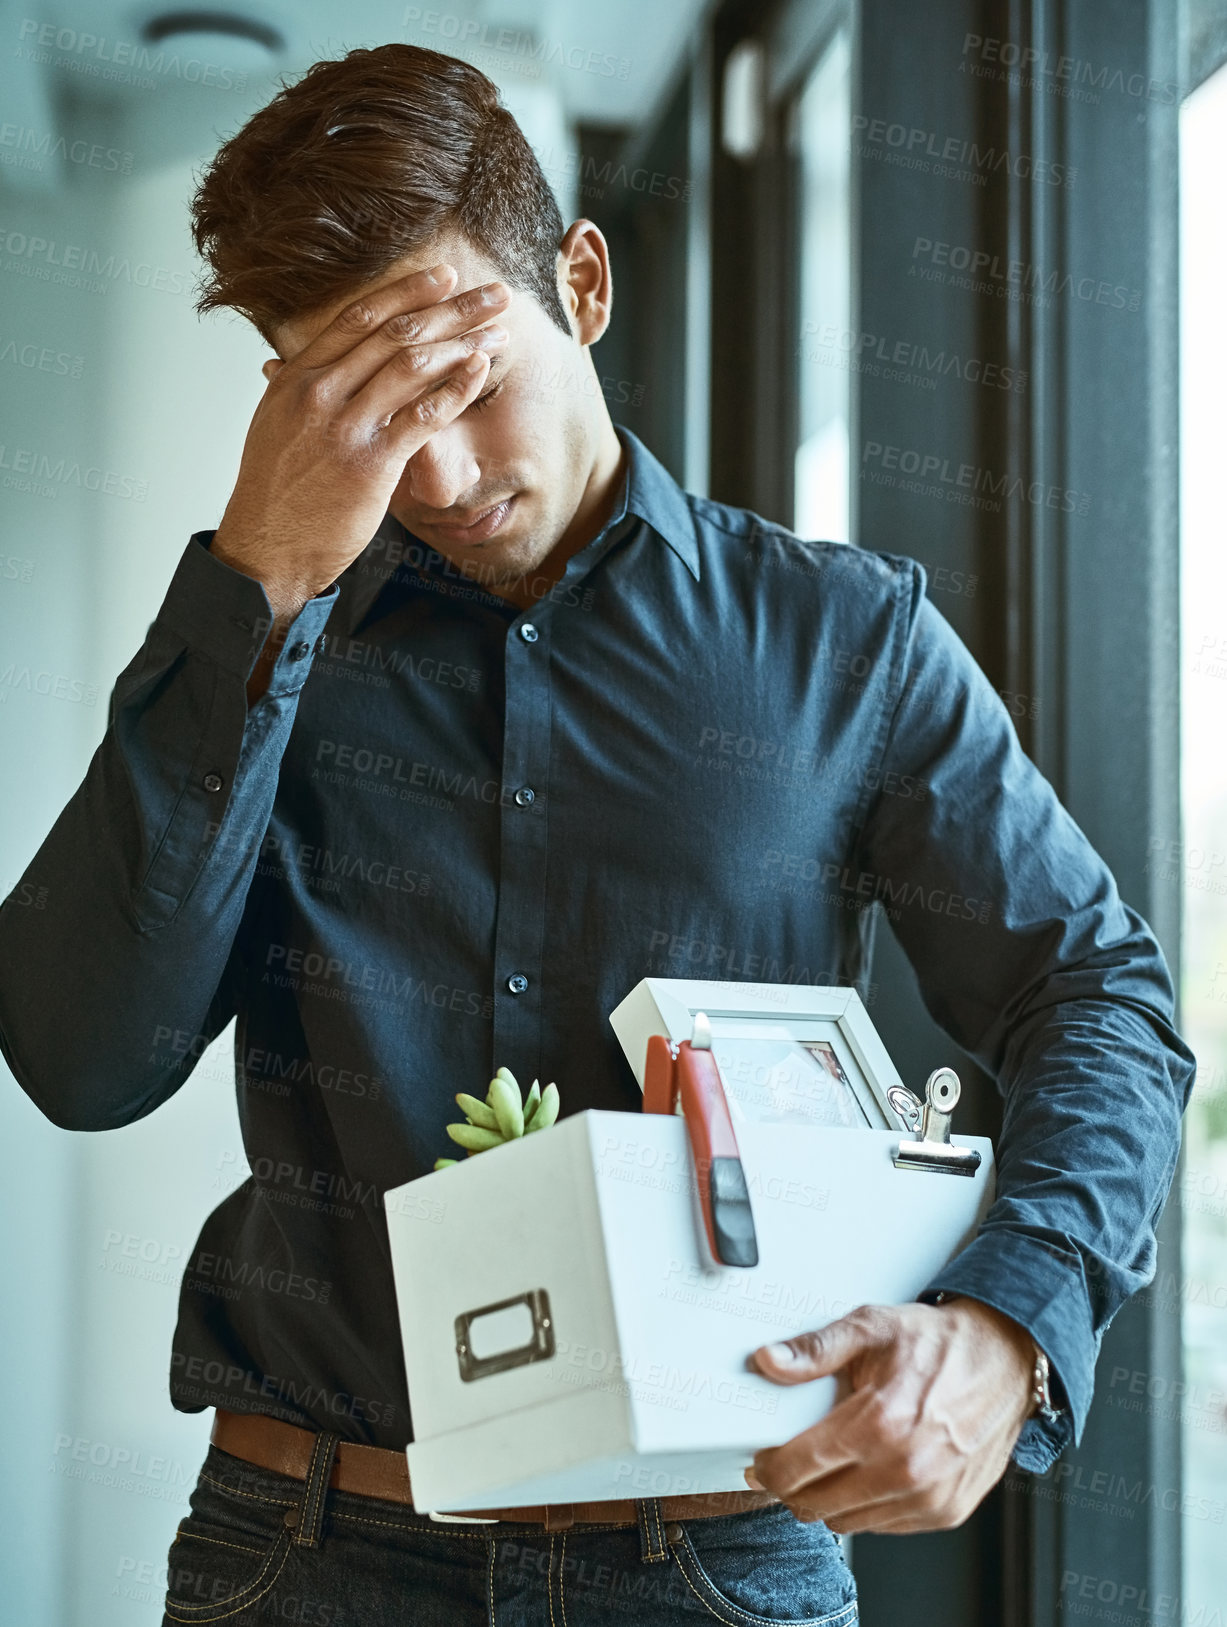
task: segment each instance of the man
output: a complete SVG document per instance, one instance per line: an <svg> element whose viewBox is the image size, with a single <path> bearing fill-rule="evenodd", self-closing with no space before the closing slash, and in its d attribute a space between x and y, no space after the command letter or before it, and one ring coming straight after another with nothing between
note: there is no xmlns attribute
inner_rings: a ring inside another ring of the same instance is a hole
<svg viewBox="0 0 1227 1627"><path fill-rule="evenodd" d="M612 279L606 242L591 220L564 226L531 151L486 78L458 60L397 44L316 65L223 146L195 198L195 237L212 270L200 306L242 310L276 350L221 525L191 537L144 645L116 682L105 741L21 882L47 887L45 910L0 912L2 1049L21 1085L56 1124L104 1130L150 1113L182 1084L202 1050L235 1014L239 1106L251 1175L209 1218L185 1274L171 1364L174 1405L218 1409L211 1449L170 1557L167 1621L253 1620L282 1594L375 1621L606 1621L620 1607L645 1624L692 1618L855 1621L855 1590L831 1532L930 1530L960 1524L1013 1461L1041 1472L1083 1428L1102 1331L1153 1271L1154 1226L1171 1180L1194 1059L1172 1027L1172 984L1158 944L1019 746L1007 713L903 556L799 539L754 514L684 494L636 436L610 421L589 354L611 320ZM473 1089L499 1064L561 1083L564 1110L639 1108L639 1093L606 1016L648 971L820 984L865 977L872 899L886 900L931 1012L1005 1092L996 1202L975 1240L911 1306L870 1307L755 1354L761 1374L784 1385L842 1371L851 1390L819 1425L757 1457L744 1494L499 1513L498 1524L442 1523L412 1512L402 1450L411 1433L381 1194L431 1168L458 1089ZM814 862L830 891L786 884Z"/></svg>

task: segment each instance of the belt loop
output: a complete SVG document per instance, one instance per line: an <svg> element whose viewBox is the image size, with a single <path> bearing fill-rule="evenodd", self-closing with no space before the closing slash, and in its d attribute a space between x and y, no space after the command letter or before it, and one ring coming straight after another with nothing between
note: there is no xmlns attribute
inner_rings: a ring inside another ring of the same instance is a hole
<svg viewBox="0 0 1227 1627"><path fill-rule="evenodd" d="M319 1547L325 1498L340 1437L338 1433L325 1431L317 1433L298 1515L297 1528L293 1539L296 1544L312 1547Z"/></svg>
<svg viewBox="0 0 1227 1627"><path fill-rule="evenodd" d="M544 1529L548 1532L571 1529L575 1522L574 1504L568 1503L544 1504L543 1519Z"/></svg>
<svg viewBox="0 0 1227 1627"><path fill-rule="evenodd" d="M669 1558L662 1521L659 1500L654 1498L636 1500L636 1507L640 1537L641 1559L645 1562L657 1562Z"/></svg>

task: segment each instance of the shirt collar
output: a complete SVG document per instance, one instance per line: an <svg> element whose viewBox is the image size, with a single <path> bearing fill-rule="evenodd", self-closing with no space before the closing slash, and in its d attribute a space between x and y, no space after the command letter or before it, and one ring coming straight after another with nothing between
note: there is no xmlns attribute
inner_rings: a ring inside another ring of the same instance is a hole
<svg viewBox="0 0 1227 1627"><path fill-rule="evenodd" d="M687 495L664 466L631 431L620 425L614 425L628 455L628 476L625 509L643 519L674 551L689 570L696 581L700 579L700 557L695 520Z"/></svg>
<svg viewBox="0 0 1227 1627"><path fill-rule="evenodd" d="M620 503L599 536L618 528L629 514L642 520L671 547L696 580L700 580L700 556L695 522L686 493L644 443L625 426L613 425L628 456ZM427 547L388 512L364 552L341 573L339 602L335 612L346 633L353 635L367 616L384 585L391 579L409 547Z"/></svg>

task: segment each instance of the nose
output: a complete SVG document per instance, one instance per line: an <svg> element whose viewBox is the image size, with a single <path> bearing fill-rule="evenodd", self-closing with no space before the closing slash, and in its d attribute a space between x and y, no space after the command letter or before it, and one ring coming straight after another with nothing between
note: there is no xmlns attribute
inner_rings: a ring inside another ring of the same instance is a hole
<svg viewBox="0 0 1227 1627"><path fill-rule="evenodd" d="M481 470L462 428L452 423L433 433L406 465L400 484L411 500L424 508L444 511L463 506L462 497L480 481Z"/></svg>

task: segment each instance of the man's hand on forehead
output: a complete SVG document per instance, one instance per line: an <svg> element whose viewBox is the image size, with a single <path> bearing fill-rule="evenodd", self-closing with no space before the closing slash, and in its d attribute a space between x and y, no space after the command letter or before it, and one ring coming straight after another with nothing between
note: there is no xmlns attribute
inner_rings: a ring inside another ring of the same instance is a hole
<svg viewBox="0 0 1227 1627"><path fill-rule="evenodd" d="M469 331L458 318L469 313L471 327L478 326L511 302L511 290L500 282L456 288L458 273L453 265L442 263L402 275L345 302L327 322L315 328L309 318L295 319L274 330L278 359L264 365L276 369L293 361L306 366L326 365L392 323L390 337L398 346L410 342L425 342ZM439 312L437 319L419 332L411 318L424 316L429 309ZM501 295L491 299L486 290L501 290Z"/></svg>
<svg viewBox="0 0 1227 1627"><path fill-rule="evenodd" d="M214 554L263 581L270 600L291 609L327 588L368 543L409 460L437 432L465 410L486 386L493 356L507 343L507 331L492 320L510 304L511 291L498 280L454 292L458 270L443 263L395 279L348 302L298 350L263 364L268 387L253 416L235 489L211 546Z"/></svg>

